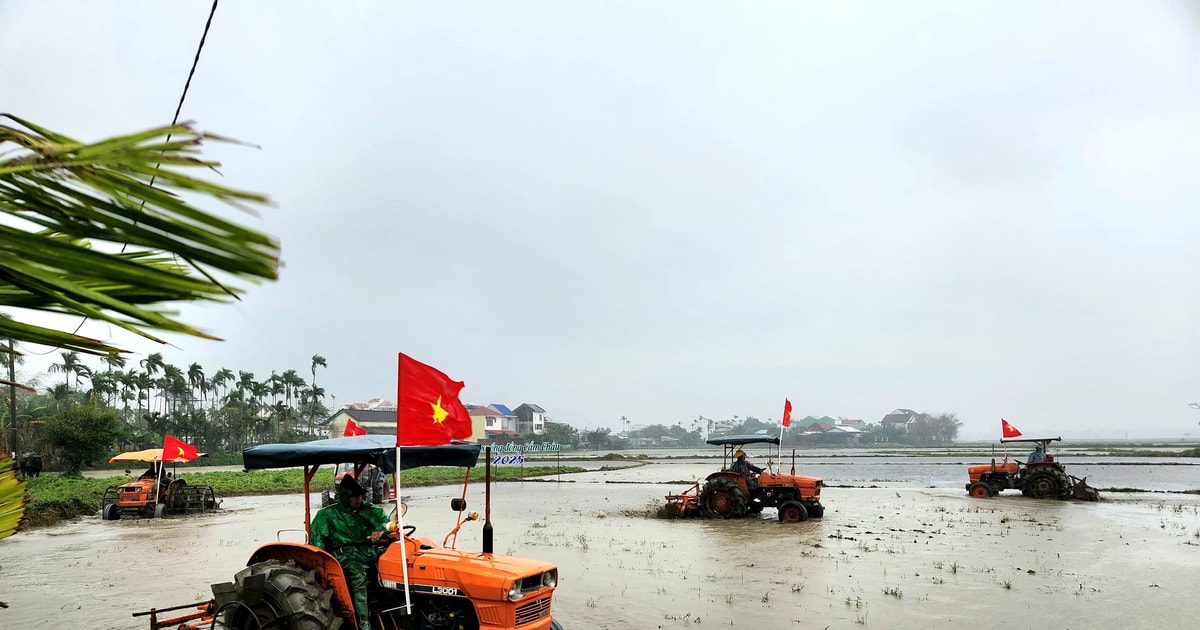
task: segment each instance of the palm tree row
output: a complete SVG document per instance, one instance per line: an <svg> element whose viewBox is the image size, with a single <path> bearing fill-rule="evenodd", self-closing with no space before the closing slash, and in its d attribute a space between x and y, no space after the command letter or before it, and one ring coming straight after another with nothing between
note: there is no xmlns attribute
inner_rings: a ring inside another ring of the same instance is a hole
<svg viewBox="0 0 1200 630"><path fill-rule="evenodd" d="M85 398L119 411L134 435L145 434L156 436L168 433L212 451L237 451L254 444L273 441L298 441L318 437L318 424L326 418L328 411L322 402L326 395L324 389L316 385L316 369L328 366L322 355L313 355L311 365L312 380L307 383L297 370L272 371L269 377L258 380L253 372L222 367L209 376L202 365L194 362L184 369L165 362L161 353L150 354L126 371L126 359L110 356L101 357L101 366L87 366L75 351L63 351L59 362L48 367L51 374L64 374L64 381L47 389L59 409Z"/></svg>

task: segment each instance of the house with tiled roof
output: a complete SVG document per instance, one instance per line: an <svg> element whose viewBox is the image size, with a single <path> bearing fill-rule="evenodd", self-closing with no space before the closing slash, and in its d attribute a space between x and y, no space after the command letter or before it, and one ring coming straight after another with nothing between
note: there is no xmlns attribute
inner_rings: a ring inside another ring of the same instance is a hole
<svg viewBox="0 0 1200 630"><path fill-rule="evenodd" d="M880 423L881 427L901 427L906 428L921 415L910 409L898 408L883 417Z"/></svg>
<svg viewBox="0 0 1200 630"><path fill-rule="evenodd" d="M518 418L517 427L518 432L525 434L531 433L540 435L544 433L545 429L545 410L536 404L530 403L523 403L512 411Z"/></svg>
<svg viewBox="0 0 1200 630"><path fill-rule="evenodd" d="M343 437L348 420L353 420L356 425L366 430L369 435L380 435L395 436L396 432L397 411L394 405L389 409L380 408L372 409L362 409L351 407L344 408L334 413L327 421L329 432L328 437L335 438ZM472 430L471 436L466 440L476 442L486 437L483 417L471 414Z"/></svg>
<svg viewBox="0 0 1200 630"><path fill-rule="evenodd" d="M516 416L509 416L497 409L492 405L477 406L469 411L474 425L477 418L482 418L483 428L487 438L491 439L504 436L510 436L518 434Z"/></svg>

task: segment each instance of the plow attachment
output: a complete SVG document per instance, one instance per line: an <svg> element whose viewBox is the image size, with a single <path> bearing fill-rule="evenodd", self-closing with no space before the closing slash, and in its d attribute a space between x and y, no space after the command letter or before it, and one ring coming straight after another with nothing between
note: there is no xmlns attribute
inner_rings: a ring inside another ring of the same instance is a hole
<svg viewBox="0 0 1200 630"><path fill-rule="evenodd" d="M1073 483L1072 488L1073 498L1077 500L1094 501L1099 501L1099 491L1090 486L1086 482L1086 478L1081 478L1070 476Z"/></svg>
<svg viewBox="0 0 1200 630"><path fill-rule="evenodd" d="M668 516L679 518L685 518L699 516L702 514L699 501L700 491L700 485L697 483L690 488L679 494L666 495L666 504L664 510Z"/></svg>
<svg viewBox="0 0 1200 630"><path fill-rule="evenodd" d="M184 484L182 480L177 480L170 489L167 499L168 510L173 513L203 512L215 509L218 506L211 486L192 486Z"/></svg>

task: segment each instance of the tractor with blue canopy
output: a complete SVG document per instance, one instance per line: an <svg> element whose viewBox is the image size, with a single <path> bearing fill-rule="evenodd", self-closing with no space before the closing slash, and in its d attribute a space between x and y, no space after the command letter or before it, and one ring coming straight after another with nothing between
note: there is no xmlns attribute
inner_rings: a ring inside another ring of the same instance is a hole
<svg viewBox="0 0 1200 630"><path fill-rule="evenodd" d="M490 456L486 474L486 511L481 552L455 549L459 528L479 518L478 512L466 512L466 484L482 450L478 444L459 443L437 446L403 446L398 453L391 436L368 435L291 444L265 444L243 451L245 470L304 468L305 542L272 542L258 548L232 582L212 585L213 599L201 605L186 605L135 614L150 615L151 629L195 630L221 628L228 630L357 630L358 626L346 577L336 557L311 543L311 481L319 468L349 462L374 466L386 473L424 466L465 467L463 498L453 498L450 508L458 513L457 524L440 543L431 538L416 535L416 526L402 522L408 506L401 502L393 509L391 518L398 540L384 540L367 593L372 627L390 630L442 629L465 630L562 630L550 611L559 573L552 563L494 554L490 513ZM167 619L160 614L189 608L195 609Z"/></svg>

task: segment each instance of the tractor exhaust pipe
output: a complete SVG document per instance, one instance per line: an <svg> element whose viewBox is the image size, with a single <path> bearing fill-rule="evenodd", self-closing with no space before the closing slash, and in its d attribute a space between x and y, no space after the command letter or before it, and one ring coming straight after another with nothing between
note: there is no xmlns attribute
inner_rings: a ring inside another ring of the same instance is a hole
<svg viewBox="0 0 1200 630"><path fill-rule="evenodd" d="M485 522L483 526L483 532L482 551L486 554L493 554L493 527L491 523L490 516L491 482L491 447L487 446L485 450Z"/></svg>

